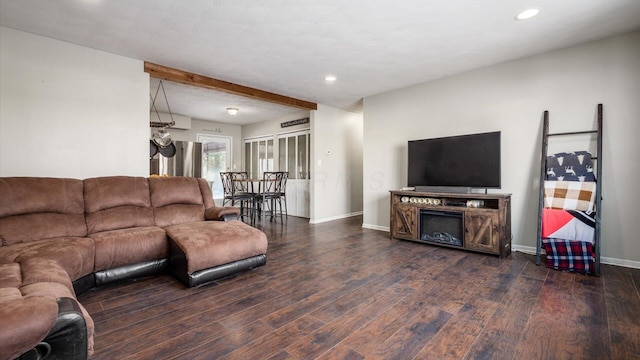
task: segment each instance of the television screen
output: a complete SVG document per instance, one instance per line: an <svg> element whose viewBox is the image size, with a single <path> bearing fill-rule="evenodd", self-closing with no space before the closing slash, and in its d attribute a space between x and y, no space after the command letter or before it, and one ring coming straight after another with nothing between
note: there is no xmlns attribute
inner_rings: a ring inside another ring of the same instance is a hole
<svg viewBox="0 0 640 360"><path fill-rule="evenodd" d="M501 154L501 132L494 132L428 139L408 141L408 186L434 186L484 188L501 188L501 164L500 160Z"/></svg>

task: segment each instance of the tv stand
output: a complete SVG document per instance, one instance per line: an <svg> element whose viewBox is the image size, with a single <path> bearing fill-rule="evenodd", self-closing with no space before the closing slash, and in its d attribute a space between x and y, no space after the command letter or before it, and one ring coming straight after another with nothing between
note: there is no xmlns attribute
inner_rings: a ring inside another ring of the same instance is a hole
<svg viewBox="0 0 640 360"><path fill-rule="evenodd" d="M501 258L509 257L511 250L511 213L510 194L490 194L408 191L391 191L391 199L390 230L392 238L414 241L422 243L497 255Z"/></svg>

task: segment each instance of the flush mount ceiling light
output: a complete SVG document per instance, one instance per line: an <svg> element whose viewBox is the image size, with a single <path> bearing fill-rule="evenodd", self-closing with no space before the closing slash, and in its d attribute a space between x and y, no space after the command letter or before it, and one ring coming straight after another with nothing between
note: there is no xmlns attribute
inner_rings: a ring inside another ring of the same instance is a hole
<svg viewBox="0 0 640 360"><path fill-rule="evenodd" d="M516 15L515 19L518 20L524 20L532 18L538 15L540 11L540 10L536 8L532 8L523 11L517 15Z"/></svg>
<svg viewBox="0 0 640 360"><path fill-rule="evenodd" d="M329 75L325 76L325 81L330 82L335 82L337 79L338 78L334 75Z"/></svg>
<svg viewBox="0 0 640 360"><path fill-rule="evenodd" d="M239 109L235 108L231 108L231 107L226 109L229 114L229 115L234 116L238 115Z"/></svg>

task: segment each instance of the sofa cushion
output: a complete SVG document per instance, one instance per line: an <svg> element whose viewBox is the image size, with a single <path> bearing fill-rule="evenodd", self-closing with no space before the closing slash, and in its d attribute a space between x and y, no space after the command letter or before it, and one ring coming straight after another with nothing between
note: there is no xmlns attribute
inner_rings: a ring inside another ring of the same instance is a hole
<svg viewBox="0 0 640 360"><path fill-rule="evenodd" d="M187 272L190 274L196 271L221 265L259 255L266 254L267 248L267 239L265 233L238 220L226 222L219 222L215 221L188 223L170 226L165 229L167 234L184 255L187 261Z"/></svg>
<svg viewBox="0 0 640 360"><path fill-rule="evenodd" d="M92 178L84 180L84 195L87 227L89 234L118 229L149 226L154 225L153 214L151 206L148 182L146 178L138 177L115 176L109 177Z"/></svg>
<svg viewBox="0 0 640 360"><path fill-rule="evenodd" d="M22 298L22 294L19 289L20 288L14 287L3 287L1 288L0 289L0 306L6 302L7 301L9 301Z"/></svg>
<svg viewBox="0 0 640 360"><path fill-rule="evenodd" d="M34 213L30 214L0 218L0 238L3 246L7 246L32 241L60 237L75 236L82 237L86 236L87 232L84 216L79 214Z"/></svg>
<svg viewBox="0 0 640 360"><path fill-rule="evenodd" d="M203 221L205 208L203 198L198 180L192 177L156 177L158 178L148 178L150 190L151 204L154 209L155 225L162 227L188 222Z"/></svg>
<svg viewBox="0 0 640 360"><path fill-rule="evenodd" d="M159 208L154 209L156 226L163 227L184 223L200 221L204 221L204 210L203 206L191 205L176 204L172 205L169 205Z"/></svg>
<svg viewBox="0 0 640 360"><path fill-rule="evenodd" d="M53 178L23 177L6 177L0 179L0 198L3 199L0 209L0 217L40 212L68 213L79 214L84 213L83 185L81 180L75 179Z"/></svg>
<svg viewBox="0 0 640 360"><path fill-rule="evenodd" d="M127 265L135 264L168 257L169 247L165 231L157 227L140 227L102 232L89 235L95 242L96 251L94 269L95 272Z"/></svg>
<svg viewBox="0 0 640 360"><path fill-rule="evenodd" d="M45 338L48 333L55 323L58 315L58 305L55 299L49 297L31 296L29 297L21 297L0 302L0 316L3 324L11 324L8 326L0 326L0 353L3 358L12 359L17 357L30 349L36 344Z"/></svg>
<svg viewBox="0 0 640 360"><path fill-rule="evenodd" d="M90 213L86 214L86 221L89 234L106 231L113 230L138 227L154 226L153 208L145 208L134 206L121 206L116 208L102 210L94 213Z"/></svg>
<svg viewBox="0 0 640 360"><path fill-rule="evenodd" d="M57 283L63 285L71 292L72 296L69 297L75 298L75 294L73 289L73 285L65 269L60 266L56 260L35 257L33 258L28 258L20 262L23 278L21 286L24 286L39 283Z"/></svg>
<svg viewBox="0 0 640 360"><path fill-rule="evenodd" d="M0 178L0 239L3 246L48 238L71 236L85 236L87 232L84 216L83 184L81 180L73 179L17 177Z"/></svg>
<svg viewBox="0 0 640 360"><path fill-rule="evenodd" d="M197 178L198 183L201 193L205 209L209 209L215 207L215 203L213 197L210 184L208 183L206 179L202 178Z"/></svg>
<svg viewBox="0 0 640 360"><path fill-rule="evenodd" d="M182 204L203 205L203 201L199 184L196 178L190 177L157 177L148 179L150 188L151 203L153 207L160 207L175 204Z"/></svg>
<svg viewBox="0 0 640 360"><path fill-rule="evenodd" d="M20 264L11 262L12 263L6 263L0 264L0 289L5 288L15 288L19 287L22 283L22 275L21 271Z"/></svg>
<svg viewBox="0 0 640 360"><path fill-rule="evenodd" d="M75 299L75 295L65 286L56 282L40 282L27 285L21 287L20 290L24 297L35 296L46 297L50 298L54 300L61 297L69 297Z"/></svg>
<svg viewBox="0 0 640 360"><path fill-rule="evenodd" d="M48 239L18 244L10 246L0 247L0 263L16 262L20 263L32 259L48 259L53 260L67 272L72 282L93 272L94 265L95 249L94 241L88 238L72 237L62 237L60 238Z"/></svg>

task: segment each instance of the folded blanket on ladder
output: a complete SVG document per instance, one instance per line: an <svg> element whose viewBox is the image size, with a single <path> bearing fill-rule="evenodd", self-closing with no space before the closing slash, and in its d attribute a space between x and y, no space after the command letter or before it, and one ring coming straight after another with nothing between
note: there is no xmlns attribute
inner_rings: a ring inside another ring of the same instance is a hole
<svg viewBox="0 0 640 360"><path fill-rule="evenodd" d="M583 181L592 182L596 180L593 171L592 157L590 153L586 151L577 151L573 152L567 152L557 153L546 157L546 180L571 181Z"/></svg>
<svg viewBox="0 0 640 360"><path fill-rule="evenodd" d="M566 240L584 241L593 244L595 233L595 212L588 212L571 210L543 209L542 234L542 238L554 238Z"/></svg>
<svg viewBox="0 0 640 360"><path fill-rule="evenodd" d="M593 272L594 253L593 249L595 230L595 212L587 212L571 210L543 209L542 230L542 240L546 255L546 265L551 268L587 274Z"/></svg>
<svg viewBox="0 0 640 360"><path fill-rule="evenodd" d="M594 253L592 243L583 241L575 241L562 239L548 238L542 238L544 248L546 252L546 266L553 269L588 274L592 273L594 269Z"/></svg>
<svg viewBox="0 0 640 360"><path fill-rule="evenodd" d="M596 182L560 181L544 181L544 208L570 210L593 211L595 207L595 202Z"/></svg>

